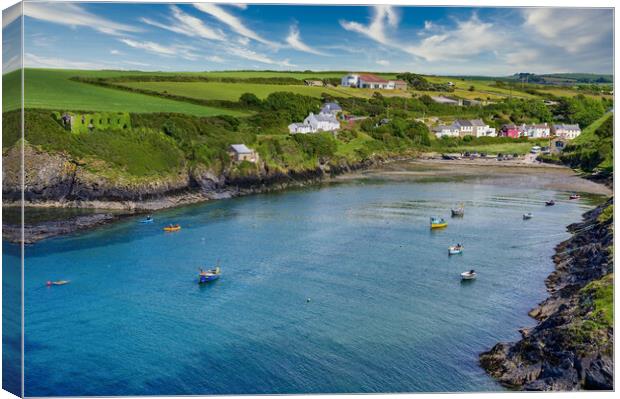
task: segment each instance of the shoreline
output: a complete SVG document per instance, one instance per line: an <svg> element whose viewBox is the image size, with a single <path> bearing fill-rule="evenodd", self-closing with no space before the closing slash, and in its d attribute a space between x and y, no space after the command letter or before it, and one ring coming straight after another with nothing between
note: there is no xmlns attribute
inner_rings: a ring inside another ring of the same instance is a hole
<svg viewBox="0 0 620 399"><path fill-rule="evenodd" d="M116 201L91 200L87 201L45 201L29 202L25 204L26 208L41 209L87 209L96 211L91 215L82 215L63 220L49 221L25 225L24 244L32 244L44 239L96 228L125 218L183 206L256 194L283 191L287 189L342 182L371 177L376 173L387 179L420 179L457 178L482 180L497 184L505 184L504 179L513 177L522 180L531 180L536 174L543 173L548 180L546 170L558 174L558 181L550 186L545 182L546 186L561 191L571 191L599 195L613 195L609 188L580 177L570 168L556 165L522 162L518 160L504 161L500 162L493 159L455 160L445 160L429 154L423 154L418 157L397 157L385 159L373 159L339 168L332 168L327 171L319 168L315 173L273 181L255 180L236 182L224 187L207 190L196 188L139 201L132 200ZM20 225L3 224L3 239L16 244L21 241ZM2 209L19 207L19 202L5 203Z"/></svg>
<svg viewBox="0 0 620 399"><path fill-rule="evenodd" d="M488 351L481 353L479 359L481 367L501 384L509 389L532 391L614 390L613 327L613 309L611 326L607 326L595 305L598 295L594 290L604 284L610 284L613 291L613 228L613 217L601 218L602 213L613 204L613 197L609 200L584 214L582 220L567 227L572 236L556 246L553 258L556 269L544 280L549 296L527 313L538 323L533 327L520 329L521 339L515 342L500 342Z"/></svg>

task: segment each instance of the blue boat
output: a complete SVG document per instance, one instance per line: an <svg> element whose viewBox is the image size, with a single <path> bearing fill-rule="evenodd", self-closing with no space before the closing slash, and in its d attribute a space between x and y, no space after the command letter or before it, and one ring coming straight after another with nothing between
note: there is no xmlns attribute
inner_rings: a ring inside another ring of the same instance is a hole
<svg viewBox="0 0 620 399"><path fill-rule="evenodd" d="M219 279L221 272L220 268L219 266L214 269L206 270L200 270L198 281L199 284L204 284Z"/></svg>

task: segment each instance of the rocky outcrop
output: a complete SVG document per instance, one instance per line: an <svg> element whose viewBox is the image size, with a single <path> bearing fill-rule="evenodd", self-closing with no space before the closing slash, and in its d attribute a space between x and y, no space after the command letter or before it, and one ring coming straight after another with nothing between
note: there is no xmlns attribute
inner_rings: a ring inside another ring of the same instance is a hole
<svg viewBox="0 0 620 399"><path fill-rule="evenodd" d="M75 206L81 202L92 201L141 201L166 195L171 195L190 190L190 177L187 172L180 171L177 175L172 174L161 178L134 180L119 175L109 176L92 172L83 161L73 159L64 153L52 153L41 150L27 143L23 146L24 156L24 198L26 202L35 205L51 201L70 203ZM21 197L21 172L20 155L21 149L19 145L14 145L3 154L3 194L5 203L19 201ZM90 165L97 165L98 161L91 159Z"/></svg>
<svg viewBox="0 0 620 399"><path fill-rule="evenodd" d="M569 226L569 231L573 232L573 237L557 246L554 258L556 269L545 281L551 296L529 313L540 323L532 329L521 329L522 339L515 343L500 343L480 356L481 366L502 384L513 389L549 391L586 389L613 390L613 323L604 320L603 315L594 307L597 291L591 287L613 283L613 261L610 249L613 242L613 217L601 217L601 213L613 203L610 201L585 214L583 222Z"/></svg>

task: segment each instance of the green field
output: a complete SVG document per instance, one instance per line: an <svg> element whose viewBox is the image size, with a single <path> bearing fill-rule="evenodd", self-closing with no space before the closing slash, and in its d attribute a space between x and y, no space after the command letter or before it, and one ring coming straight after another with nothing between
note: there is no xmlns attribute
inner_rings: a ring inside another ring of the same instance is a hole
<svg viewBox="0 0 620 399"><path fill-rule="evenodd" d="M90 111L117 111L142 113L167 112L183 113L199 116L209 116L223 114L241 116L246 114L239 111L202 106L145 95L101 87L73 81L68 78L75 76L106 77L127 75L127 72L115 71L81 71L63 70L25 69L25 108L33 108ZM3 112L19 108L19 102L16 98L3 91ZM12 87L19 84L19 71L3 75L3 84Z"/></svg>
<svg viewBox="0 0 620 399"><path fill-rule="evenodd" d="M604 115L582 130L582 133L578 137L574 139L573 143L578 144L585 143L593 140L594 133L608 118L612 117L613 113L612 112L608 112L604 114Z"/></svg>
<svg viewBox="0 0 620 399"><path fill-rule="evenodd" d="M242 94L247 93L252 93L262 99L266 98L271 93L284 91L319 98L325 93L335 96L344 97L370 97L376 91L382 92L384 94L407 94L400 91L396 92L392 90L364 90L346 87L316 87L297 85L264 84L246 83L207 82L123 82L117 84L129 87L139 89L156 91L162 93L167 93L190 98L205 100L218 100L237 101Z"/></svg>

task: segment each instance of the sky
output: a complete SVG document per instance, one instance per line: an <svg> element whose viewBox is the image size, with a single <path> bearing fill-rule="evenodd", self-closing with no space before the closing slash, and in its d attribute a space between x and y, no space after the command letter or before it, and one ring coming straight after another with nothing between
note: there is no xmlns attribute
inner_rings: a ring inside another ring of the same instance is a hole
<svg viewBox="0 0 620 399"><path fill-rule="evenodd" d="M261 70L318 70L400 72L435 74L505 76L520 72L545 73L570 72L613 73L613 9L553 8L496 8L376 6L276 5L192 3L171 4L119 3L25 3L24 7L24 63L26 67L86 69L116 69L158 71ZM19 12L3 12L3 74L19 66Z"/></svg>

